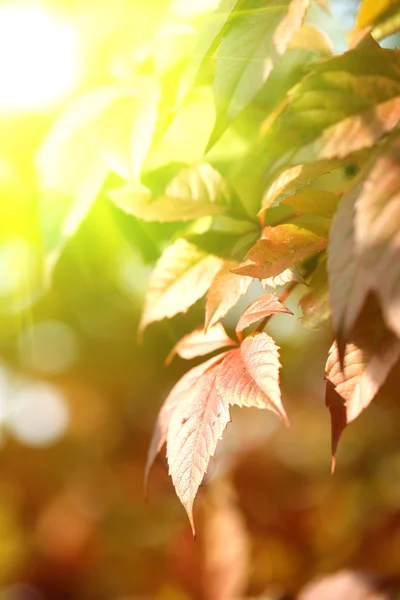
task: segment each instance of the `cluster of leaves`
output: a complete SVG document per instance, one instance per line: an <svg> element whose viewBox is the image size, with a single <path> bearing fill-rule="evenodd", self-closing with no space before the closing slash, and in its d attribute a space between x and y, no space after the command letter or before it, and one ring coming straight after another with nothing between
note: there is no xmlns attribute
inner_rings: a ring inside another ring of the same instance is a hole
<svg viewBox="0 0 400 600"><path fill-rule="evenodd" d="M151 274L140 329L141 336L148 325L184 312L206 295L205 324L180 340L172 352L188 360L229 346L231 348L188 371L171 391L159 415L149 455L147 472L166 441L171 478L193 526L192 505L210 460L230 418L229 405L268 408L287 421L279 386L279 348L263 329L272 314L290 312L282 302L297 285L309 286L300 301L304 326L317 327L332 316L334 339L326 364L326 402L332 414L333 453L342 430L366 408L400 357L400 266L399 246L400 200L400 51L381 48L378 40L398 29L400 2L362 0L356 27L351 36L353 48L334 56L324 33L305 22L311 0L223 0L215 13L206 16L188 60L178 60L157 78L140 75L132 86L102 89L80 101L79 122L80 155L70 176L75 201L51 226L59 231L57 238L49 235L48 265L52 265L66 239L84 216L101 190L121 209L143 222L175 223L173 243L165 247ZM166 152L161 165L156 153L174 133L174 127L197 93L211 87L216 115L203 145L186 158L185 150ZM56 173L48 167L60 138L72 139L78 128L74 106L58 125L40 153L38 163L44 189L59 189ZM244 311L236 327L237 342L228 337L220 321L247 291L253 279L261 280L267 291ZM244 136L247 144L230 154L228 149ZM261 320L257 330L243 337L243 330ZM286 286L280 298L275 293L276 286ZM329 10L325 1L315 0L322 10ZM344 168L350 176L344 181L339 178Z"/></svg>

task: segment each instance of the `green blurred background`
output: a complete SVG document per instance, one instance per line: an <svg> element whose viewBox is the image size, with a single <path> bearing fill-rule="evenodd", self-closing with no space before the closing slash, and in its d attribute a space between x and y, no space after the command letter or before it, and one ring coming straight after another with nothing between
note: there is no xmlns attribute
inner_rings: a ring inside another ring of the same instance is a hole
<svg viewBox="0 0 400 600"><path fill-rule="evenodd" d="M148 444L157 412L172 385L189 367L179 358L167 369L163 361L176 340L202 322L204 305L200 302L186 315L150 326L142 345L137 344L137 327L149 272L159 254L184 225L143 223L117 209L104 194L105 187L124 181L131 167L130 156L143 154L145 183L155 189L177 165L201 159L213 125L214 110L210 88L201 82L149 155L145 150L128 147L126 130L150 119L160 93L167 108L176 102L176 86L206 14L218 3L214 0L53 0L0 2L0 596L1 600L81 600L185 599L228 600L234 595L221 596L213 582L226 552L234 568L241 597L291 598L315 576L352 567L395 581L400 575L400 418L397 401L399 372L393 373L372 407L346 432L339 451L337 474L330 478L330 424L324 404L323 364L331 341L329 327L316 331L304 329L296 318L273 317L268 330L282 347L282 388L291 426L287 431L273 415L251 409L237 409L197 500L198 540L194 545L186 516L172 489L164 457L155 465L147 504L143 499L143 474ZM222 137L209 156L225 172L251 146L260 116L249 112ZM353 23L355 2L332 2L332 17L313 7L308 18L329 32L337 51L345 49L345 31ZM241 310L261 291L254 283L246 297L225 321L229 331ZM298 294L287 303L297 313Z"/></svg>

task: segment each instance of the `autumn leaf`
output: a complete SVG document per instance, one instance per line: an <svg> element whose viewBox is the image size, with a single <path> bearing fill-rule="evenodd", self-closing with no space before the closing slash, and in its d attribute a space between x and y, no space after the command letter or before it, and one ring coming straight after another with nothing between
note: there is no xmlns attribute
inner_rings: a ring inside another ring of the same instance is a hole
<svg viewBox="0 0 400 600"><path fill-rule="evenodd" d="M231 14L226 26L217 55L214 76L213 89L217 111L217 120L208 147L210 148L239 113L250 103L266 81L279 58L283 55L294 33L301 26L310 0L286 0L278 2L274 0L266 4L263 0L244 0L239 2Z"/></svg>
<svg viewBox="0 0 400 600"><path fill-rule="evenodd" d="M283 200L281 204L286 204L292 206L299 213L315 215L327 218L332 218L335 213L338 204L339 198L338 194L327 190L320 190L308 187L299 191L285 200Z"/></svg>
<svg viewBox="0 0 400 600"><path fill-rule="evenodd" d="M215 383L218 371L218 365L204 373L187 394L184 403L179 403L174 412L170 421L167 437L167 455L169 470L176 492L188 515L194 537L195 529L193 517L193 503L208 466L210 459L214 454L217 444L230 420L229 406L227 400L217 393Z"/></svg>
<svg viewBox="0 0 400 600"><path fill-rule="evenodd" d="M331 14L330 11L328 0L315 0L316 4L323 10L328 14Z"/></svg>
<svg viewBox="0 0 400 600"><path fill-rule="evenodd" d="M237 334L241 333L244 329L257 321L268 316L278 313L286 313L293 314L290 310L279 301L275 294L264 294L252 302L245 310L241 316L237 324L236 329Z"/></svg>
<svg viewBox="0 0 400 600"><path fill-rule="evenodd" d="M242 407L251 407L270 410L282 418L285 423L287 423L287 418L280 400L276 401L279 395L279 378L278 371L280 366L278 352L277 348L272 348L270 358L274 358L272 364L270 365L272 376L278 380L278 391L275 385L271 391L273 398L272 400L260 387L253 378L249 371L244 360L241 348L228 352L221 364L216 381L217 392L232 405L236 405Z"/></svg>
<svg viewBox="0 0 400 600"><path fill-rule="evenodd" d="M376 158L372 158L364 173L361 185L356 189L355 208L355 251L366 282L365 286L374 291L379 298L385 319L390 328L400 337L400 178L400 138L396 137L392 140L390 139Z"/></svg>
<svg viewBox="0 0 400 600"><path fill-rule="evenodd" d="M235 306L241 296L246 293L251 283L251 278L234 274L230 271L239 264L234 261L225 261L221 269L216 275L207 293L206 305L205 328L206 329L212 326L225 316L230 309Z"/></svg>
<svg viewBox="0 0 400 600"><path fill-rule="evenodd" d="M263 238L259 240L247 254L243 263L233 271L235 273L261 279L274 277L289 268L312 252L315 252L323 249L327 243L326 239L312 232L290 224L286 224L273 227L266 227L263 231Z"/></svg>
<svg viewBox="0 0 400 600"><path fill-rule="evenodd" d="M326 159L343 158L356 151L371 147L385 135L395 128L400 120L400 52L382 48L369 36L354 49L316 64L313 71L289 92L289 96L278 113L275 121L271 123L265 137L265 148L271 148L271 154L266 152L266 161L276 161L290 151L293 161L300 163ZM280 135L281 131L285 131L285 136Z"/></svg>
<svg viewBox="0 0 400 600"><path fill-rule="evenodd" d="M287 48L289 50L307 50L316 52L325 57L333 54L333 49L332 42L329 38L326 33L314 26L309 24L304 24L293 35Z"/></svg>
<svg viewBox="0 0 400 600"><path fill-rule="evenodd" d="M244 596L250 562L250 547L244 519L237 504L233 487L228 481L216 480L208 487L206 501L204 508L204 570L203 577L205 597L208 600L235 600Z"/></svg>
<svg viewBox="0 0 400 600"><path fill-rule="evenodd" d="M154 199L150 189L139 185L129 184L123 187L109 192L109 196L119 208L145 221L155 221L166 222L191 220L205 216L211 216L225 212L228 208L231 194L228 185L219 172L207 163L201 163L185 169L175 177L171 181L166 188L164 194Z"/></svg>
<svg viewBox="0 0 400 600"><path fill-rule="evenodd" d="M193 387L204 373L213 366L222 360L226 353L223 353L195 367L188 371L174 386L165 401L159 413L154 430L149 449L148 454L145 472L145 492L147 496L148 480L151 468L156 458L166 441L170 423L173 413L178 405L185 402Z"/></svg>
<svg viewBox="0 0 400 600"><path fill-rule="evenodd" d="M262 214L267 209L273 206L278 206L281 202L286 201L289 203L289 198L301 190L314 180L319 177L346 165L358 158L348 157L345 159L341 159L323 160L310 163L294 165L289 167L285 167L272 181L267 187L264 194L262 202L262 207L259 214Z"/></svg>
<svg viewBox="0 0 400 600"><path fill-rule="evenodd" d="M357 183L342 199L333 220L329 239L327 264L329 279L329 295L332 312L332 324L338 338L342 338L347 332L351 330L365 302L368 292L362 272L358 268L355 252L355 234L354 230L355 202L362 184Z"/></svg>
<svg viewBox="0 0 400 600"><path fill-rule="evenodd" d="M224 328L221 323L216 323L205 332L204 328L198 328L181 338L169 354L166 361L168 365L177 353L181 358L189 360L198 356L202 356L228 346L233 346L237 345L226 333Z"/></svg>
<svg viewBox="0 0 400 600"><path fill-rule="evenodd" d="M326 404L330 408L332 419L332 452L334 461L338 440L345 426L355 420L365 408L367 408L379 390L394 365L400 359L400 340L384 326L378 309L371 298L362 313L345 346L342 360L336 340L329 351L325 372L325 377L328 381L326 392Z"/></svg>
<svg viewBox="0 0 400 600"><path fill-rule="evenodd" d="M139 328L140 335L149 324L167 317L171 317L181 312L186 312L188 308L206 293L222 263L221 259L201 251L195 246L179 238L173 245L168 247L157 263L151 275L146 296L144 311Z"/></svg>

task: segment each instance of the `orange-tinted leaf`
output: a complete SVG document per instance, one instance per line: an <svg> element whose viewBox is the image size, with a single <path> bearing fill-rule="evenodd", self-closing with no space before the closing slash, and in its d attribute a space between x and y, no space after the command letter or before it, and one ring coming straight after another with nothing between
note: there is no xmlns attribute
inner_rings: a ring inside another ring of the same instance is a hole
<svg viewBox="0 0 400 600"><path fill-rule="evenodd" d="M204 513L204 542L205 554L204 575L203 579L205 596L208 600L235 600L244 597L249 566L250 552L248 537L243 517L236 502L233 486L226 482L219 480L213 482L208 488L207 500Z"/></svg>
<svg viewBox="0 0 400 600"><path fill-rule="evenodd" d="M310 187L306 187L288 198L282 201L282 204L287 204L295 208L298 213L310 214L328 218L332 218L335 213L339 200L338 194L325 190L318 190Z"/></svg>
<svg viewBox="0 0 400 600"><path fill-rule="evenodd" d="M227 261L215 277L207 293L205 325L206 329L216 323L225 316L230 309L235 306L241 296L246 293L251 283L251 279L247 277L234 274L230 271L238 265L233 261Z"/></svg>
<svg viewBox="0 0 400 600"><path fill-rule="evenodd" d="M327 385L326 396L326 402L331 411L332 419L332 442L334 455L339 437L345 426L357 418L362 411L369 405L386 379L391 369L400 357L400 340L384 326L379 310L371 297L351 333L350 339L345 346L342 361L337 342L333 344L329 352L325 370L325 377L331 385Z"/></svg>
<svg viewBox="0 0 400 600"><path fill-rule="evenodd" d="M241 349L236 349L227 353L220 366L216 381L216 388L218 393L232 405L236 405L242 407L253 407L261 409L268 409L282 417L282 412L278 412L275 405L256 383L247 368L243 358ZM275 367L277 372L279 367Z"/></svg>
<svg viewBox="0 0 400 600"><path fill-rule="evenodd" d="M287 423L287 417L281 401L281 395L279 381L279 370L280 366L279 357L279 349L272 338L266 333L257 333L249 336L243 341L240 348L243 360L248 371L256 383L267 396L272 406L271 409L282 418L285 423Z"/></svg>
<svg viewBox="0 0 400 600"><path fill-rule="evenodd" d="M151 275L146 296L145 307L139 329L141 333L148 324L166 317L171 317L181 312L186 312L189 307L205 294L222 264L222 260L214 256L201 251L195 246L182 239L178 239L172 246L168 247L157 263Z"/></svg>
<svg viewBox="0 0 400 600"><path fill-rule="evenodd" d="M195 530L193 518L193 503L208 466L210 458L214 455L217 443L230 420L229 406L227 401L216 392L215 383L219 367L217 366L208 371L193 385L184 402L177 406L170 421L167 439L167 455L170 473L178 496L187 512L194 536Z"/></svg>
<svg viewBox="0 0 400 600"><path fill-rule="evenodd" d="M236 332L239 333L252 324L261 319L276 313L286 313L293 314L290 310L279 301L275 294L264 294L255 300L245 309L238 322L236 328Z"/></svg>
<svg viewBox="0 0 400 600"><path fill-rule="evenodd" d="M312 582L303 589L298 597L298 600L390 600L391 594L387 594L375 579L361 572L341 571L342 572L327 576Z"/></svg>
<svg viewBox="0 0 400 600"><path fill-rule="evenodd" d="M370 161L369 166L359 188L355 202L355 237L356 253L364 276L370 289L374 290L380 301L386 322L400 338L400 140L397 136L393 141L388 139L388 143L376 159Z"/></svg>
<svg viewBox="0 0 400 600"><path fill-rule="evenodd" d="M272 227L266 227L263 232L263 236L248 253L245 258L245 262L234 270L235 273L261 279L274 277L304 258L309 254L323 249L327 243L326 239L308 230L289 224Z"/></svg>
<svg viewBox="0 0 400 600"><path fill-rule="evenodd" d="M170 363L175 354L178 354L181 358L189 360L198 356L202 356L228 346L233 346L237 345L226 333L224 328L221 323L217 323L205 332L203 328L198 328L185 336L177 343L168 356L166 360L166 364Z"/></svg>
<svg viewBox="0 0 400 600"><path fill-rule="evenodd" d="M331 14L330 11L328 0L315 0L316 4L323 10L328 14Z"/></svg>
<svg viewBox="0 0 400 600"><path fill-rule="evenodd" d="M220 355L212 358L188 371L174 386L165 401L159 413L154 430L148 453L145 474L145 489L147 492L149 474L155 459L161 450L166 440L170 422L173 413L178 405L185 402L192 388L203 374L210 368L222 360L226 353Z"/></svg>

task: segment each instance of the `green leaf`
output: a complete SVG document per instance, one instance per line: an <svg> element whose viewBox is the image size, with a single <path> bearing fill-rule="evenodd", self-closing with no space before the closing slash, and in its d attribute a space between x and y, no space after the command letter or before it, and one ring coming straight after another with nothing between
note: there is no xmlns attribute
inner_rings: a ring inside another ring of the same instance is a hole
<svg viewBox="0 0 400 600"><path fill-rule="evenodd" d="M128 185L109 192L110 199L124 211L146 221L170 222L175 221L186 221L206 216L211 216L225 212L229 206L230 194L229 186L220 173L207 163L203 163L185 169L170 182L162 196L154 199L150 189L143 186Z"/></svg>
<svg viewBox="0 0 400 600"><path fill-rule="evenodd" d="M287 204L295 208L297 213L316 215L327 218L332 218L336 210L339 199L338 194L325 190L320 190L308 187L299 191L292 196L284 200L281 204Z"/></svg>
<svg viewBox="0 0 400 600"><path fill-rule="evenodd" d="M252 100L265 83L278 59L283 55L293 34L301 26L310 0L285 0L266 2L262 0L242 0L231 14L217 54L213 87L217 111L217 120L208 147L212 146L229 124Z"/></svg>
<svg viewBox="0 0 400 600"><path fill-rule="evenodd" d="M290 153L291 161L300 163L326 159L343 158L356 151L371 147L386 134L396 127L400 120L400 52L381 48L372 38L368 37L355 49L317 64L314 71L293 88L276 118L267 131L264 143L268 155L266 159L275 163Z"/></svg>
<svg viewBox="0 0 400 600"><path fill-rule="evenodd" d="M151 275L147 291L144 310L139 328L139 334L143 333L144 329L152 322L184 312L206 293L222 264L222 260L212 255L207 254L182 239L178 239L173 245L168 247L158 261Z"/></svg>
<svg viewBox="0 0 400 600"><path fill-rule="evenodd" d="M358 13L356 26L353 33L361 32L370 30L373 37L378 40L394 33L400 29L400 0L362 0Z"/></svg>

